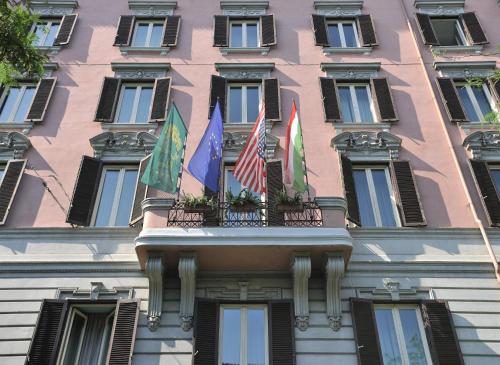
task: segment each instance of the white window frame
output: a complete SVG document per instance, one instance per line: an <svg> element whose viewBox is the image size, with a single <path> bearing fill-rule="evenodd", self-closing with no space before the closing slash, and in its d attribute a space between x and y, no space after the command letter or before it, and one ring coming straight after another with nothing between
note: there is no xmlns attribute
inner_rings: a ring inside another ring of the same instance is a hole
<svg viewBox="0 0 500 365"><path fill-rule="evenodd" d="M337 89L344 87L349 87L350 95L352 102L354 114L354 122L346 122L346 124L372 124L379 123L375 109L374 101L372 96L370 84L362 83L337 83ZM361 113L360 111L356 93L355 88L360 86L364 86L366 88L368 97L370 102L370 111L372 115L372 122L364 121L361 120ZM340 94L339 96L339 102L340 100Z"/></svg>
<svg viewBox="0 0 500 365"><path fill-rule="evenodd" d="M227 114L227 123L232 124L251 124L255 123L255 120L247 121L248 114L248 106L247 87L257 87L259 96L259 111L260 109L260 102L262 99L262 83L233 83L229 82L227 88L227 105L226 110ZM242 118L241 122L229 122L230 117L231 95L231 87L242 87L242 96L241 104L242 114Z"/></svg>
<svg viewBox="0 0 500 365"><path fill-rule="evenodd" d="M154 48L161 47L161 43L159 46L151 46L151 39L153 30L153 26L156 24L161 24L163 28L163 33L164 31L164 22L160 20L139 20L141 19L135 21L134 29L133 38L131 43L133 47L144 48ZM139 26L139 25L143 25L147 23L148 25L148 30L145 42L145 44L140 46L136 45L134 45L136 38L137 30Z"/></svg>
<svg viewBox="0 0 500 365"><path fill-rule="evenodd" d="M0 124L8 124L6 123L20 124L24 123L27 115L25 116L25 120L17 122L18 121L14 121L14 118L17 113L22 100L25 94L27 88L31 87L35 89L35 92L28 108L28 114L32 104L34 98L36 94L36 84L30 83L20 83L13 87L17 88L21 88L21 91L17 98L13 108L6 122L0 122ZM0 97L0 112L3 110L4 104L10 92L11 87L6 87L3 93Z"/></svg>
<svg viewBox="0 0 500 365"><path fill-rule="evenodd" d="M264 365L269 365L269 335L268 312L268 306L264 304L221 304L219 309L220 313L219 318L220 318L219 325L219 352L218 365L222 365L223 343L224 314L224 309L240 309L240 357L240 365L247 365L248 358L247 357L247 337L248 309L253 308L264 309L264 313L265 335L264 339L265 349L265 361Z"/></svg>
<svg viewBox="0 0 500 365"><path fill-rule="evenodd" d="M5 165L1 163L0 164L0 184L2 183L4 175L5 175L6 169L6 165Z"/></svg>
<svg viewBox="0 0 500 365"><path fill-rule="evenodd" d="M257 33L257 43L256 48L261 47L260 38L260 24L259 20L255 19L256 20L230 20L229 25L229 48L254 48L247 45L248 40L247 37L247 25L256 25ZM236 47L232 45L232 25L242 25L242 47Z"/></svg>
<svg viewBox="0 0 500 365"><path fill-rule="evenodd" d="M341 44L341 48L359 48L360 44L358 34L357 25L355 21L353 20L328 20L327 23L328 38L330 38L330 33L328 29L329 25L337 25L338 27ZM346 44L346 41L344 32L343 28L344 24L349 24L353 26L355 37L356 46L352 47L348 47ZM330 45L333 46L331 41L333 40L328 39Z"/></svg>
<svg viewBox="0 0 500 365"><path fill-rule="evenodd" d="M403 365L411 365L409 360L405 342L401 319L399 313L399 309L412 309L415 311L419 330L425 354L426 360L429 365L433 364L427 340L427 338L423 322L419 308L415 305L407 304L374 304L374 310L381 309L391 309L398 344L403 363Z"/></svg>
<svg viewBox="0 0 500 365"><path fill-rule="evenodd" d="M468 85L465 83L456 83L456 88L465 88L466 91L473 106L474 110L481 120L477 121L470 121L472 122L481 123L486 122L485 117L481 110L478 102L475 95L472 90L472 86ZM492 111L496 111L496 107L494 99L489 89L485 83L483 83L482 88L487 98ZM461 100L459 96L460 102Z"/></svg>
<svg viewBox="0 0 500 365"><path fill-rule="evenodd" d="M463 28L458 18L457 17L445 18L435 17L431 17L431 23L432 25L432 20L455 20L454 24L455 28L457 31L459 36L462 43L463 44L458 44L451 46L447 46L450 47L455 47L470 46L469 42L466 36ZM439 36L436 32L436 36L439 41Z"/></svg>
<svg viewBox="0 0 500 365"><path fill-rule="evenodd" d="M123 183L126 170L134 170L138 172L139 166L137 165L114 165L110 164L103 167L99 185L97 197L94 205L94 209L92 217L92 226L95 226L97 216L102 196L102 192L107 171L112 170L119 170L119 174L115 191L115 196L114 194L110 217L110 221L108 222L107 227L114 227L116 223L116 218L120 201L120 197L123 187ZM134 186L134 192L136 187Z"/></svg>
<svg viewBox="0 0 500 365"><path fill-rule="evenodd" d="M399 214L397 207L397 204L391 180L390 172L388 167L383 165L354 165L352 170L364 170L366 175L370 199L373 209L373 213L376 227L385 227L382 222L381 214L379 208L378 202L378 198L376 194L375 186L373 181L372 170L384 170L387 184L390 196L391 204L395 222L397 227L401 227L401 222Z"/></svg>
<svg viewBox="0 0 500 365"><path fill-rule="evenodd" d="M44 44L46 40L51 28L53 23L59 23L58 29L55 37L54 42L57 37L58 32L59 33L62 21L62 18L53 18L49 19L42 19L40 20L32 26L32 33L35 33L36 28L39 26L43 26L48 28L50 30L47 32L43 32L43 36L37 42L38 44L34 47L54 47L54 43L50 45L46 45Z"/></svg>
<svg viewBox="0 0 500 365"><path fill-rule="evenodd" d="M78 363L79 358L81 354L81 351L84 339L88 320L88 316L84 313L76 308L72 306L70 310L70 313L65 327L63 339L61 349L63 349L59 352L58 361L59 365L63 364L68 348L68 341L70 340L70 336L75 317L77 314L82 317L83 317L85 321L82 331L83 334L80 334L80 340L78 345L76 363Z"/></svg>
<svg viewBox="0 0 500 365"><path fill-rule="evenodd" d="M148 88L152 88L154 92L154 83L124 83L121 85L120 92L116 112L115 111L114 123L119 125L136 124L145 124L143 123L138 123L136 122L139 103L141 92L144 87ZM119 117L122 106L123 98L125 91L126 87L135 87L135 94L131 113L129 122L119 122ZM153 99L154 95L153 94L150 103L149 110L151 110L151 106Z"/></svg>

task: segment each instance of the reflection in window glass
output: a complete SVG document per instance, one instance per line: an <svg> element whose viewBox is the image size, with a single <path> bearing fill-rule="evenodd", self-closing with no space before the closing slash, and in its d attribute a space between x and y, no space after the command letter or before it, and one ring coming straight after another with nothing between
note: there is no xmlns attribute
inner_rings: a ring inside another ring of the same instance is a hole
<svg viewBox="0 0 500 365"><path fill-rule="evenodd" d="M140 93L137 111L137 115L135 119L135 123L147 123L149 119L149 112L152 98L153 88L151 87L142 87Z"/></svg>
<svg viewBox="0 0 500 365"><path fill-rule="evenodd" d="M405 343L410 365L427 365L426 354L423 346L423 342L417 320L416 313L415 309L399 309L399 313L403 330Z"/></svg>
<svg viewBox="0 0 500 365"><path fill-rule="evenodd" d="M258 45L258 35L257 24L247 24L246 31L246 46L249 47L257 47Z"/></svg>
<svg viewBox="0 0 500 365"><path fill-rule="evenodd" d="M146 45L147 36L149 27L149 24L145 23L141 23L137 25L134 36L133 46L140 47L145 47Z"/></svg>
<svg viewBox="0 0 500 365"><path fill-rule="evenodd" d="M4 99L4 100L0 115L0 122L5 122L9 121L11 115L20 95L21 95L21 88L17 87L11 87L8 92L8 93Z"/></svg>
<svg viewBox="0 0 500 365"><path fill-rule="evenodd" d="M120 106L119 114L117 122L120 123L128 123L131 119L134 102L136 92L137 88L135 87L125 87L122 91L122 98Z"/></svg>
<svg viewBox="0 0 500 365"><path fill-rule="evenodd" d="M354 25L345 23L344 22L343 27L344 36L346 47L357 47L356 40Z"/></svg>
<svg viewBox="0 0 500 365"><path fill-rule="evenodd" d="M222 365L240 365L241 322L241 313L240 309L224 308L223 311L222 345Z"/></svg>
<svg viewBox="0 0 500 365"><path fill-rule="evenodd" d="M59 30L60 22L52 21L45 22L41 22L36 25L33 32L35 33L35 38L33 41L33 46L44 47L49 47L53 46Z"/></svg>
<svg viewBox="0 0 500 365"><path fill-rule="evenodd" d="M243 25L241 24L232 24L231 29L231 47L243 47L243 34L242 36L243 29Z"/></svg>
<svg viewBox="0 0 500 365"><path fill-rule="evenodd" d="M483 87L469 87L472 92L475 98L480 110L483 117L492 111L491 105Z"/></svg>
<svg viewBox="0 0 500 365"><path fill-rule="evenodd" d="M247 318L248 327L247 340L248 338L247 350L248 356L247 363L250 365L265 365L265 312L263 308L256 309L248 308L248 320Z"/></svg>
<svg viewBox="0 0 500 365"><path fill-rule="evenodd" d="M397 338L396 330L394 324L392 310L390 309L385 309L377 308L375 311L377 330L379 336L380 346L384 364L399 365L403 365L403 364Z"/></svg>
<svg viewBox="0 0 500 365"><path fill-rule="evenodd" d="M472 87L468 85L458 85L456 89L460 99L466 115L469 121L473 121L477 122L485 120L485 116L492 111L492 107L490 103L490 97L486 94L485 87Z"/></svg>
<svg viewBox="0 0 500 365"><path fill-rule="evenodd" d="M0 184L2 181L3 177L5 173L5 168L2 166L0 166Z"/></svg>
<svg viewBox="0 0 500 365"><path fill-rule="evenodd" d="M44 43L43 45L46 46L51 46L53 45L57 35L59 28L59 23L52 23L50 26L49 30Z"/></svg>
<svg viewBox="0 0 500 365"><path fill-rule="evenodd" d="M361 222L362 226L376 226L373 207L371 201L366 172L366 170L358 169L353 171L355 187L360 215Z"/></svg>
<svg viewBox="0 0 500 365"><path fill-rule="evenodd" d="M374 185L375 189L375 193L377 198L378 206L382 222L382 226L387 227L392 227L396 226L396 222L394 217L394 213L393 206L386 176L386 171L382 169L372 169L371 171Z"/></svg>
<svg viewBox="0 0 500 365"><path fill-rule="evenodd" d="M66 351L63 363L63 365L72 365L76 364L80 353L80 349L81 343L83 339L86 321L86 318L82 316L79 312L75 311L73 319L71 326L71 330L69 336L68 342L66 346Z"/></svg>
<svg viewBox="0 0 500 365"><path fill-rule="evenodd" d="M329 43L331 47L342 47L342 46L339 29L339 25L337 24L329 24L328 27L329 39Z"/></svg>
<svg viewBox="0 0 500 365"><path fill-rule="evenodd" d="M354 121L354 110L351 98L350 88L342 86L343 87L338 87L340 101L341 107L342 118L344 122L349 123L355 122Z"/></svg>
<svg viewBox="0 0 500 365"><path fill-rule="evenodd" d="M125 170L125 174L123 178L122 188L119 199L118 209L116 217L115 226L128 226L133 202L136 183L137 175L137 170Z"/></svg>
<svg viewBox="0 0 500 365"><path fill-rule="evenodd" d="M255 87L247 87L247 122L251 123L255 122L258 116L259 112L259 89L256 85Z"/></svg>
<svg viewBox="0 0 500 365"><path fill-rule="evenodd" d="M498 194L500 198L500 169L498 168L494 168L496 169L490 169L490 172ZM1 171L0 173L1 175Z"/></svg>
<svg viewBox="0 0 500 365"><path fill-rule="evenodd" d="M106 170L104 174L104 180L100 197L99 205L98 206L97 217L95 222L95 226L108 226L109 224L114 202L115 196L119 175L119 170Z"/></svg>
<svg viewBox="0 0 500 365"><path fill-rule="evenodd" d="M253 85L233 85L229 87L228 116L228 123L254 123L258 117L260 97L260 87L255 84Z"/></svg>
<svg viewBox="0 0 500 365"><path fill-rule="evenodd" d="M160 47L161 45L162 38L163 32L163 25L161 24L154 24L153 26L149 47Z"/></svg>
<svg viewBox="0 0 500 365"><path fill-rule="evenodd" d="M26 87L24 90L24 94L23 94L18 106L18 108L13 121L16 122L21 123L25 121L35 93L35 87Z"/></svg>
<svg viewBox="0 0 500 365"><path fill-rule="evenodd" d="M10 87L7 94L4 98L2 107L0 111L0 122L13 122L22 123L25 121L35 93L36 88L33 86L19 86L17 87Z"/></svg>
<svg viewBox="0 0 500 365"><path fill-rule="evenodd" d="M147 123L149 119L149 113L152 100L153 88L152 86L139 86L133 85L131 86L126 86L122 89L119 102L116 120L117 123Z"/></svg>
<svg viewBox="0 0 500 365"><path fill-rule="evenodd" d="M229 97L230 101L230 116L229 123L242 123L242 87L230 87L230 93Z"/></svg>
<svg viewBox="0 0 500 365"><path fill-rule="evenodd" d="M239 48L254 48L259 46L259 35L258 22L254 20L249 20L247 21L235 21L231 22L230 27L230 47Z"/></svg>
<svg viewBox="0 0 500 365"><path fill-rule="evenodd" d="M373 117L371 109L369 94L366 86L355 86L355 93L361 120L359 120L363 123L373 123Z"/></svg>

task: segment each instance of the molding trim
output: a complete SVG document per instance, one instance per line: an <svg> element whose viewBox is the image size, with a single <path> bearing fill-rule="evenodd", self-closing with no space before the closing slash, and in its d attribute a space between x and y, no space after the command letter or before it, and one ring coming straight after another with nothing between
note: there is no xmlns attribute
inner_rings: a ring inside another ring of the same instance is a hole
<svg viewBox="0 0 500 365"><path fill-rule="evenodd" d="M350 159L368 161L391 160L397 160L399 157L399 152L401 147L402 139L388 132L355 131L357 132L344 132L338 135L331 140L331 146L335 148L338 152L346 154Z"/></svg>
<svg viewBox="0 0 500 365"><path fill-rule="evenodd" d="M343 256L337 253L327 253L325 263L326 289L326 312L330 328L335 331L339 331L341 327L342 313L341 282L344 275L345 267Z"/></svg>
<svg viewBox="0 0 500 365"><path fill-rule="evenodd" d="M31 1L29 5L31 9L34 13L39 15L56 16L62 16L72 14L75 9L78 8L78 1L70 0L55 1L53 0L42 0L40 1Z"/></svg>
<svg viewBox="0 0 500 365"><path fill-rule="evenodd" d="M372 46L368 46L364 47L323 47L323 55L342 54L360 54L369 55L372 51Z"/></svg>
<svg viewBox="0 0 500 365"><path fill-rule="evenodd" d="M155 331L159 328L161 319L162 312L163 290L163 278L165 269L163 261L163 255L156 253L149 253L145 269L147 275L149 280L149 286L148 309L147 317L148 321L148 327L150 331Z"/></svg>
<svg viewBox="0 0 500 365"><path fill-rule="evenodd" d="M7 132L0 131L0 161L6 161L12 159L22 159L25 153L31 145L30 140L23 134L17 131Z"/></svg>
<svg viewBox="0 0 500 365"><path fill-rule="evenodd" d="M467 136L464 140L463 145L467 150L471 152L472 158L477 160L496 161L500 160L500 132L497 130L492 130L488 131L478 131L474 132Z"/></svg>
<svg viewBox="0 0 500 365"><path fill-rule="evenodd" d="M140 159L151 153L158 138L150 133L144 132L104 132L90 139L90 143L94 151L94 157L99 159L120 160L133 160Z"/></svg>
<svg viewBox="0 0 500 365"><path fill-rule="evenodd" d="M435 62L433 66L435 70L439 72L441 76L446 77L456 78L479 77L487 77L491 75L494 71L496 67L496 61L488 61L470 62L458 61L456 62Z"/></svg>
<svg viewBox="0 0 500 365"><path fill-rule="evenodd" d="M309 325L309 308L308 299L309 279L311 275L311 259L309 253L295 253L292 259L293 285L294 310L295 316L295 324L298 329L302 331L306 331Z"/></svg>
<svg viewBox="0 0 500 365"><path fill-rule="evenodd" d="M340 210L344 212L344 214L346 213L347 209L347 202L345 198L341 197L315 197L314 200L321 210Z"/></svg>
<svg viewBox="0 0 500 365"><path fill-rule="evenodd" d="M368 62L364 63L321 63L320 66L322 71L326 73L327 77L330 77L338 79L367 79L378 76L381 66L381 62Z"/></svg>
<svg viewBox="0 0 500 365"><path fill-rule="evenodd" d="M432 15L458 15L464 12L465 0L415 0L414 5L417 10L421 13Z"/></svg>
<svg viewBox="0 0 500 365"><path fill-rule="evenodd" d="M349 17L356 16L361 14L361 10L363 6L363 0L332 0L328 1L314 1L314 8L316 14L328 16L333 17Z"/></svg>
<svg viewBox="0 0 500 365"><path fill-rule="evenodd" d="M222 10L223 15L234 16L256 16L265 15L269 5L269 1L220 1L220 7Z"/></svg>
<svg viewBox="0 0 500 365"><path fill-rule="evenodd" d="M61 299L88 299L92 300L103 299L129 299L133 298L134 294L134 288L114 287L111 289L105 289L103 282L90 282L90 289L72 288L59 288L56 293L56 298Z"/></svg>
<svg viewBox="0 0 500 365"><path fill-rule="evenodd" d="M230 132L224 131L223 136L224 143L223 148L223 156L226 158L237 157L242 150L248 138L250 131L240 131ZM277 147L279 144L279 138L269 133L266 133L266 158L274 158Z"/></svg>
<svg viewBox="0 0 500 365"><path fill-rule="evenodd" d="M219 47L219 48L221 55L238 54L254 54L267 55L270 51L270 47L266 46L262 46L264 47L251 47L253 48L247 47Z"/></svg>
<svg viewBox="0 0 500 365"><path fill-rule="evenodd" d="M171 63L143 63L121 62L112 62L111 65L112 70L115 72L115 77L121 78L138 79L149 79L156 78L165 77L167 73L171 68Z"/></svg>
<svg viewBox="0 0 500 365"><path fill-rule="evenodd" d="M262 79L270 77L271 73L274 69L275 65L274 63L216 63L215 68L219 73L220 75L229 79Z"/></svg>
<svg viewBox="0 0 500 365"><path fill-rule="evenodd" d="M480 55L484 47L483 45L473 45L451 46L439 46L431 45L430 47L432 52L437 56L446 54L451 53L458 53L472 55Z"/></svg>
<svg viewBox="0 0 500 365"><path fill-rule="evenodd" d="M174 11L177 7L177 1L171 1L137 0L128 0L128 4L130 11L131 15L144 16L162 16L173 15Z"/></svg>
<svg viewBox="0 0 500 365"><path fill-rule="evenodd" d="M122 55L133 55L138 54L145 55L143 54L154 55L158 55L163 56L167 55L170 50L170 47L145 47L125 46L120 46L119 48Z"/></svg>
<svg viewBox="0 0 500 365"><path fill-rule="evenodd" d="M176 200L172 198L161 198L151 197L143 200L141 206L144 213L151 210L170 210L175 204Z"/></svg>
<svg viewBox="0 0 500 365"><path fill-rule="evenodd" d="M197 258L195 253L181 253L178 266L179 276L181 282L180 305L180 311L179 316L181 328L185 331L189 331L193 325L196 284Z"/></svg>

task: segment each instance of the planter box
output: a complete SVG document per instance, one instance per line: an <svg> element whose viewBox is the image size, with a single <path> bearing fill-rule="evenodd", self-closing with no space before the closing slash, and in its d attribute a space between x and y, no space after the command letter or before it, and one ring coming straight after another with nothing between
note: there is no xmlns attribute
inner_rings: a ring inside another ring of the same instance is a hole
<svg viewBox="0 0 500 365"><path fill-rule="evenodd" d="M276 211L279 212L283 213L292 212L303 212L304 210L304 204L300 203L302 204L292 204L294 205L288 204L277 204L276 207Z"/></svg>
<svg viewBox="0 0 500 365"><path fill-rule="evenodd" d="M257 204L253 204L237 205L232 205L231 203L230 208L230 209L232 212L243 213L254 212L257 210L258 206Z"/></svg>
<svg viewBox="0 0 500 365"><path fill-rule="evenodd" d="M195 206L193 207L185 207L184 210L185 213L209 213L215 210L212 207L208 206Z"/></svg>

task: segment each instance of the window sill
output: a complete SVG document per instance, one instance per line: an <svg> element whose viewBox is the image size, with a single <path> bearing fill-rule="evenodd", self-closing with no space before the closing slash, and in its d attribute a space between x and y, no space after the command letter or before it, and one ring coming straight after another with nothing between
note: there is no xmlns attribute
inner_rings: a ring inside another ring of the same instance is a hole
<svg viewBox="0 0 500 365"><path fill-rule="evenodd" d="M475 54L481 54L481 53L483 49L483 45L475 45L471 46L431 46L431 52L436 56L443 55L448 53L452 53Z"/></svg>
<svg viewBox="0 0 500 365"><path fill-rule="evenodd" d="M250 131L251 131L255 124L256 123L224 123L223 128L225 132ZM266 132L269 133L273 127L273 123L268 121L266 121Z"/></svg>
<svg viewBox="0 0 500 365"><path fill-rule="evenodd" d="M120 47L120 51L122 55L137 54L143 54L158 55L162 56L167 55L170 49L170 47Z"/></svg>
<svg viewBox="0 0 500 365"><path fill-rule="evenodd" d="M52 55L56 55L60 52L61 48L60 46L37 46L39 47L35 47L42 53Z"/></svg>
<svg viewBox="0 0 500 365"><path fill-rule="evenodd" d="M391 127L391 123L332 123L335 130L341 132L345 130L368 130L372 129L379 130L389 131Z"/></svg>
<svg viewBox="0 0 500 365"><path fill-rule="evenodd" d="M251 48L247 47L243 48L231 47L220 47L219 49L221 54L223 55L236 54L256 54L267 55L270 51L270 47L259 47Z"/></svg>
<svg viewBox="0 0 500 365"><path fill-rule="evenodd" d="M372 51L372 47L370 46L368 47L323 47L323 51L324 55L339 54L345 53L348 54L363 54L367 55L371 53Z"/></svg>
<svg viewBox="0 0 500 365"><path fill-rule="evenodd" d="M27 135L33 127L33 123L0 123L0 130L7 130L20 131L25 135Z"/></svg>
<svg viewBox="0 0 500 365"><path fill-rule="evenodd" d="M103 131L114 131L118 130L129 131L146 131L152 134L154 134L159 124L155 122L153 123L145 123L131 124L105 123L101 123Z"/></svg>
<svg viewBox="0 0 500 365"><path fill-rule="evenodd" d="M499 130L500 128L500 124L496 123L482 122L461 122L456 124L466 131L473 130Z"/></svg>

